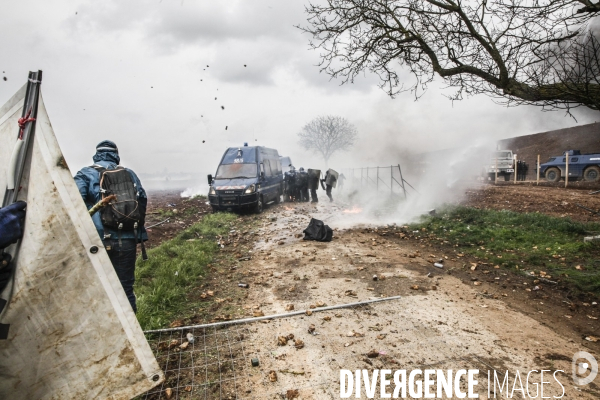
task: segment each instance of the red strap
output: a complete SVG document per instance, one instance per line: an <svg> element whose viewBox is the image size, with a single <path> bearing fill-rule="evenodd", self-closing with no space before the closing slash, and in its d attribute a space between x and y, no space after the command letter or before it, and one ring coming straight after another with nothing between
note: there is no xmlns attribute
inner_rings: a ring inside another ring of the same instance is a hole
<svg viewBox="0 0 600 400"><path fill-rule="evenodd" d="M35 121L35 118L30 118L31 111L31 107L25 117L19 118L18 123L18 124L20 128L19 135L19 139L23 140L23 137L24 129L27 123Z"/></svg>

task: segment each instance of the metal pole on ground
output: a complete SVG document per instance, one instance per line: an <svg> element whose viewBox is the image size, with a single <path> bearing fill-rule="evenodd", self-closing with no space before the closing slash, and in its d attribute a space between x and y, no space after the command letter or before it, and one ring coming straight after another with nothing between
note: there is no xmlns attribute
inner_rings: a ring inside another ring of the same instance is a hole
<svg viewBox="0 0 600 400"><path fill-rule="evenodd" d="M539 185L540 171L540 156L538 153L537 158L537 176L536 181L537 179L537 185Z"/></svg>
<svg viewBox="0 0 600 400"><path fill-rule="evenodd" d="M569 155L567 151L566 156L565 173L565 189L568 185L569 167Z"/></svg>

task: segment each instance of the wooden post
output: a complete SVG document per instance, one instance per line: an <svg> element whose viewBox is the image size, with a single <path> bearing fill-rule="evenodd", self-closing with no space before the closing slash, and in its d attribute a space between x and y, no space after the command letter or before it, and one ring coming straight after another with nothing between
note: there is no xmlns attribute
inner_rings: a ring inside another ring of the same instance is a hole
<svg viewBox="0 0 600 400"><path fill-rule="evenodd" d="M565 189L568 185L568 181L569 171L568 173L569 167L569 155L567 151L566 156L565 174Z"/></svg>
<svg viewBox="0 0 600 400"><path fill-rule="evenodd" d="M517 156L515 153L513 161L514 167L514 183L515 185L517 181L517 177L518 169L517 171L518 161Z"/></svg>
<svg viewBox="0 0 600 400"><path fill-rule="evenodd" d="M537 185L539 185L540 171L540 156L538 153L537 158Z"/></svg>
<svg viewBox="0 0 600 400"><path fill-rule="evenodd" d="M498 164L497 162L498 160L496 156L495 161L495 177L494 184L497 184L498 170Z"/></svg>

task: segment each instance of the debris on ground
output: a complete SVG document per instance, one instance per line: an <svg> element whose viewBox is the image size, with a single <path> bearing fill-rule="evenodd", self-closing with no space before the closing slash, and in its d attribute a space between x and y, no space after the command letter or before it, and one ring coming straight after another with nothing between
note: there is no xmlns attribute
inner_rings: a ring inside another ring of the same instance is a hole
<svg viewBox="0 0 600 400"><path fill-rule="evenodd" d="M379 352L378 351L373 349L374 350L370 350L366 355L370 358L375 358L379 356Z"/></svg>
<svg viewBox="0 0 600 400"><path fill-rule="evenodd" d="M270 370L272 371L269 371L269 381L272 382L276 382L278 380L277 375L277 374L274 370Z"/></svg>

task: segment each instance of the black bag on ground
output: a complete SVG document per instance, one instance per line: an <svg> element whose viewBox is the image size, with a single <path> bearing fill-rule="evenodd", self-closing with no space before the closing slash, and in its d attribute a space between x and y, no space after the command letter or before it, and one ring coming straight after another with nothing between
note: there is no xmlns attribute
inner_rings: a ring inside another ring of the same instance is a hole
<svg viewBox="0 0 600 400"><path fill-rule="evenodd" d="M101 195L103 199L110 195L116 195L116 201L112 202L101 210L101 216L103 225L116 229L127 231L140 229L144 223L145 215L138 202L137 195L137 188L129 172L121 166L111 170L95 167L100 172L100 181Z"/></svg>
<svg viewBox="0 0 600 400"><path fill-rule="evenodd" d="M307 228L303 231L305 235L303 240L313 240L325 242L332 241L333 231L328 225L325 225L323 221L312 218Z"/></svg>

